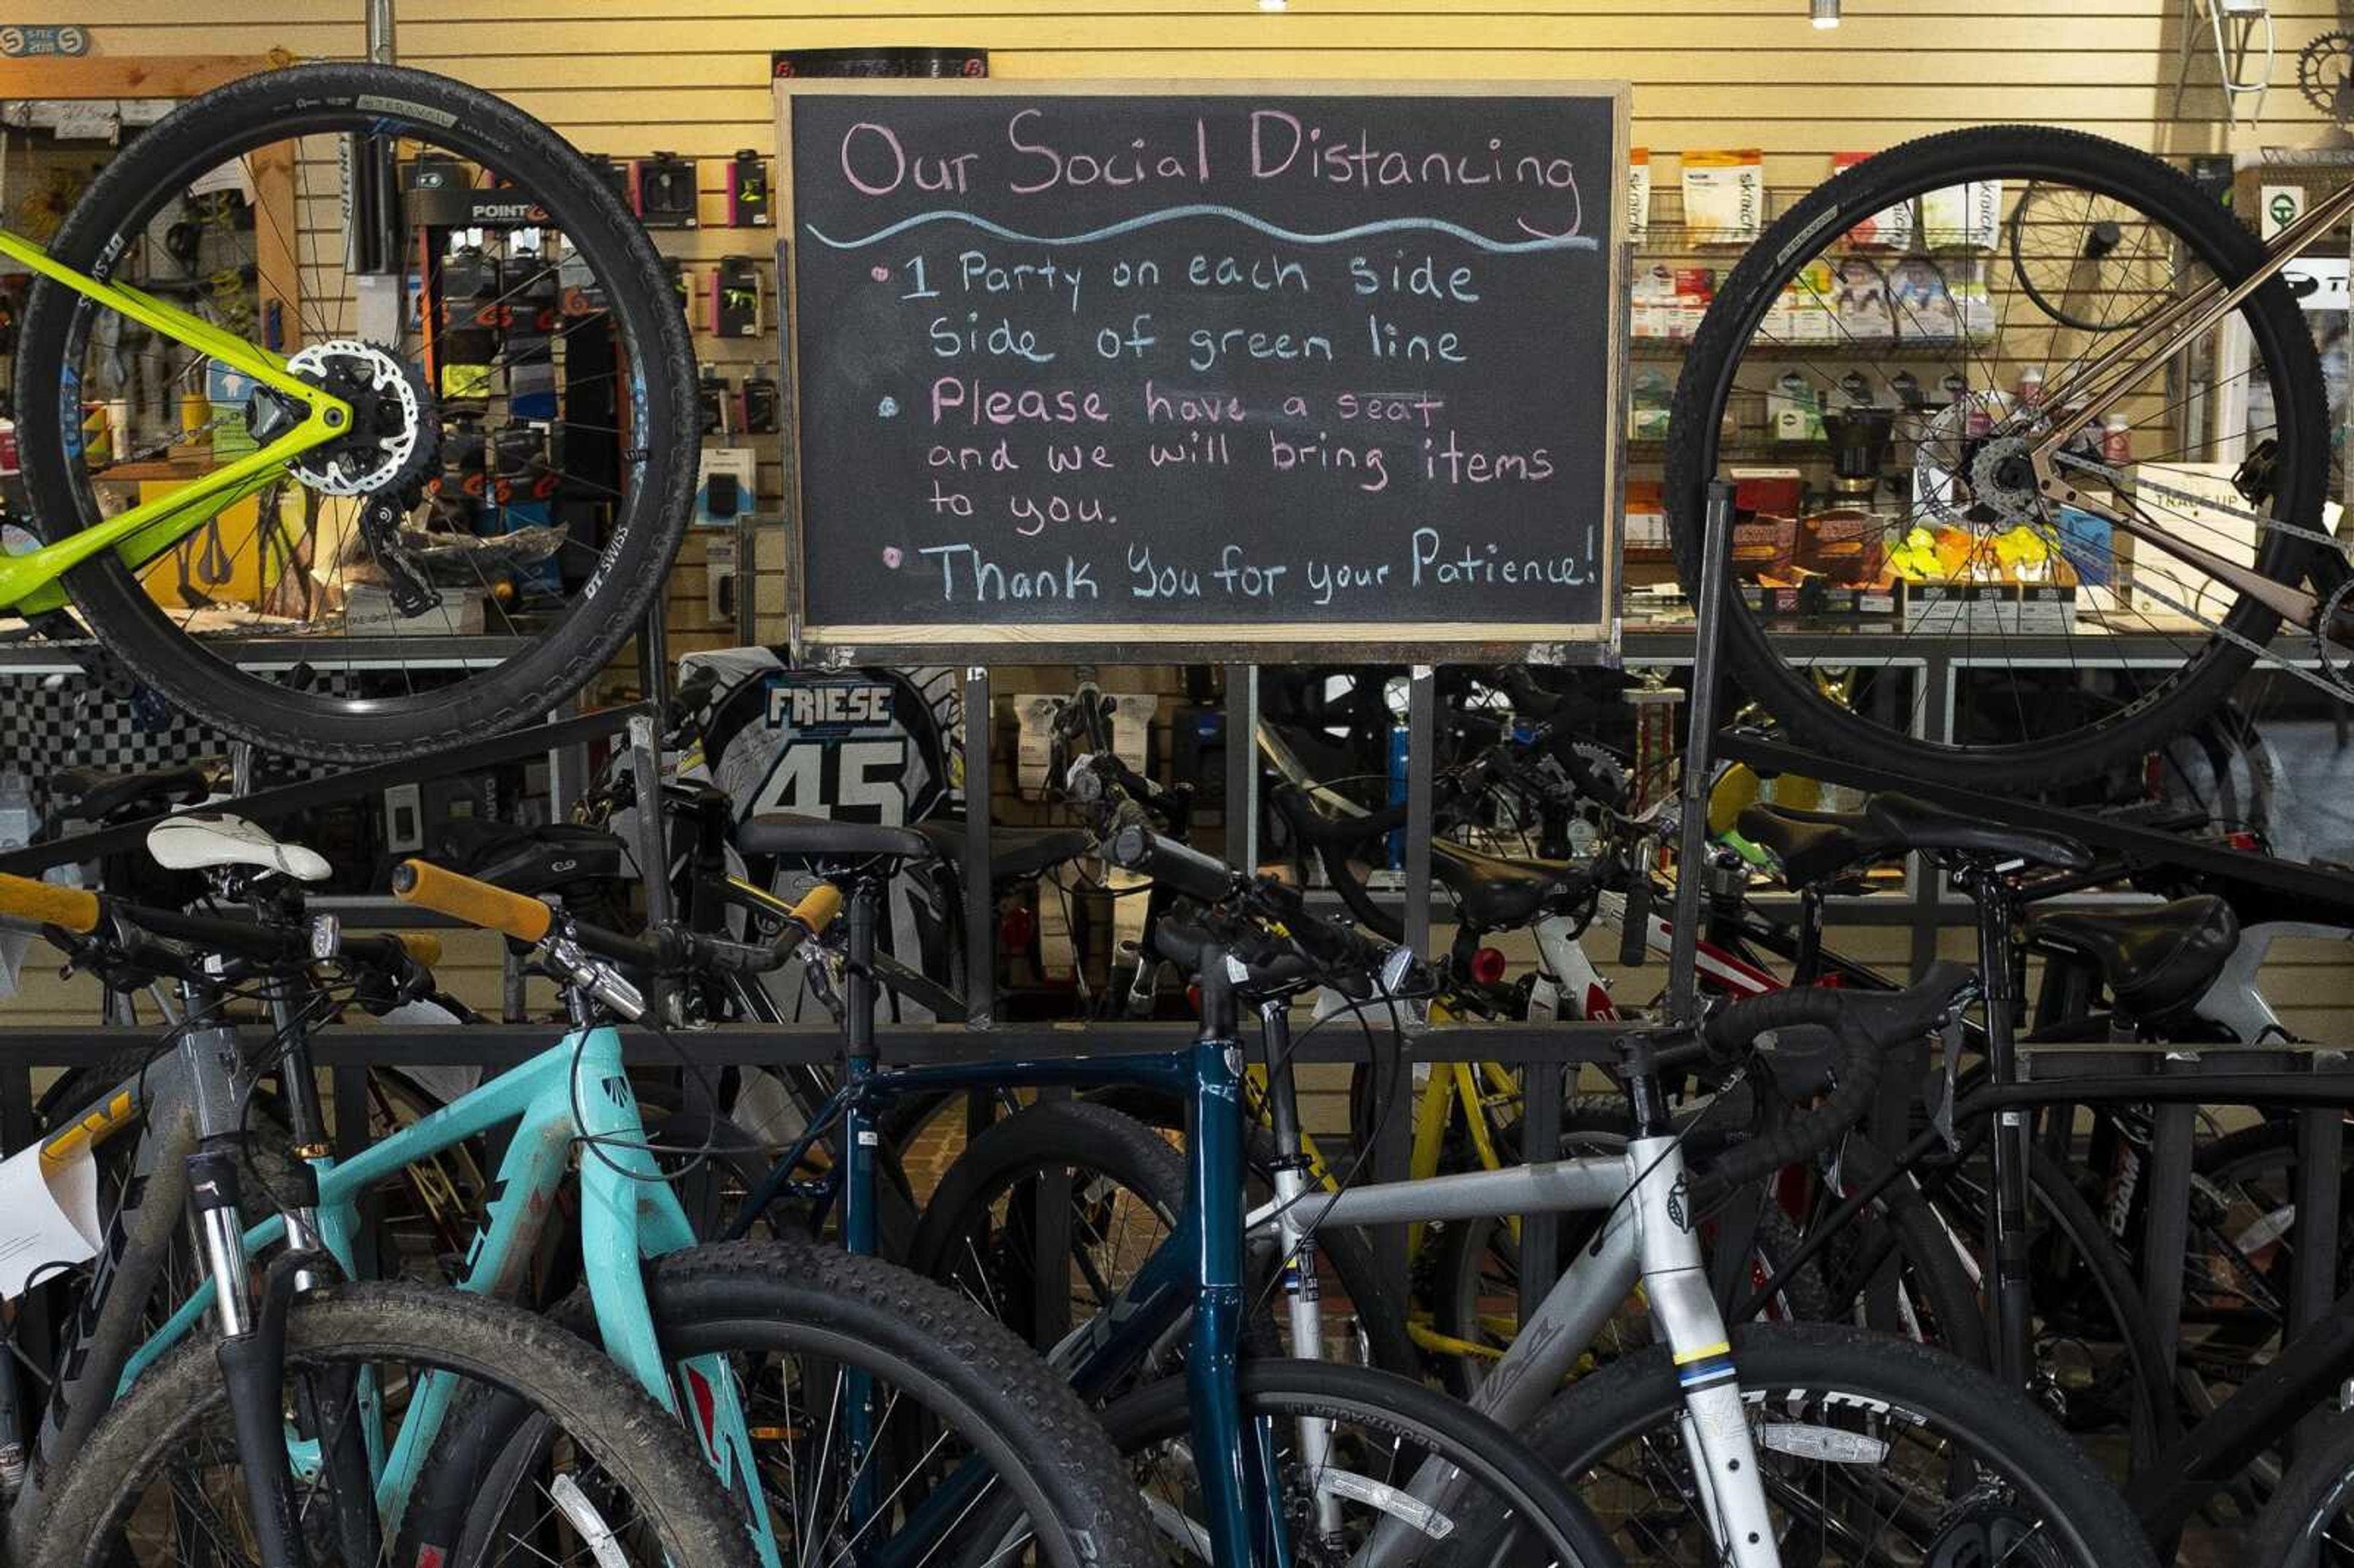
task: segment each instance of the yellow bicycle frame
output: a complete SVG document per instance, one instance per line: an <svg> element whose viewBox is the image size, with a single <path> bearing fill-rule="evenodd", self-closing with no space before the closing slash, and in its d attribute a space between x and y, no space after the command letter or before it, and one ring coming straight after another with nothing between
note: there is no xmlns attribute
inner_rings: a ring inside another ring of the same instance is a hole
<svg viewBox="0 0 2354 1568"><path fill-rule="evenodd" d="M217 325L123 284L98 281L50 258L41 246L0 229L0 254L212 359L224 363L295 401L303 411L300 422L272 443L200 477L167 497L143 503L23 555L0 556L0 609L30 616L61 609L66 601L58 578L101 552L112 550L135 569L154 559L227 505L258 493L282 475L290 461L348 430L352 416L349 406L290 373L282 356L238 338Z"/></svg>

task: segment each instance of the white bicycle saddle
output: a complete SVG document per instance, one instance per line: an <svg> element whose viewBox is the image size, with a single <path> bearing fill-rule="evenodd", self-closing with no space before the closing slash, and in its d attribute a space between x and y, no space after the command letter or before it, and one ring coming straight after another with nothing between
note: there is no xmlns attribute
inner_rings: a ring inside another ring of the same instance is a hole
<svg viewBox="0 0 2354 1568"><path fill-rule="evenodd" d="M219 812L192 811L176 814L158 822L147 834L146 846L155 862L167 868L184 871L241 864L280 872L304 882L321 882L330 875L330 863L316 853L299 845L281 843L260 827L236 816Z"/></svg>

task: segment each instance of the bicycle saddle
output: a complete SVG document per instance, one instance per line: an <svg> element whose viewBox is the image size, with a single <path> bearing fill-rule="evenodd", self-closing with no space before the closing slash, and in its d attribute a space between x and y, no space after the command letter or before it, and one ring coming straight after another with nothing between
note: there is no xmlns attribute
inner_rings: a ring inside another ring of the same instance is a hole
<svg viewBox="0 0 2354 1568"><path fill-rule="evenodd" d="M2142 1022L2157 1022L2196 1001L2210 988L2237 946L2241 923L2226 900L2215 895L2195 895L2154 907L2114 912L2052 912L2034 916L2028 924L2030 937L2083 953L2098 966L2119 1012Z"/></svg>
<svg viewBox="0 0 2354 1568"><path fill-rule="evenodd" d="M934 853L931 842L913 828L843 821L777 811L756 816L737 826L735 844L746 856L762 855L805 859L927 858Z"/></svg>
<svg viewBox="0 0 2354 1568"><path fill-rule="evenodd" d="M1094 849L1094 839L1084 828L1009 827L991 825L989 833L991 855L990 874L992 882L1010 881L1037 875L1055 865L1085 856ZM961 866L968 825L964 819L957 817L924 821L912 826L932 845L938 857Z"/></svg>
<svg viewBox="0 0 2354 1568"><path fill-rule="evenodd" d="M186 812L164 819L148 832L145 842L150 854L159 864L173 870L195 870L242 864L279 872L304 882L323 881L332 870L326 859L304 847L279 842L261 828L240 818L221 812Z"/></svg>
<svg viewBox="0 0 2354 1568"><path fill-rule="evenodd" d="M151 805L158 809L200 801L210 792L211 778L203 766L194 764L122 773L96 768L77 768L61 770L51 777L49 787L52 797L70 809L71 814L87 821L101 821L134 805Z"/></svg>
<svg viewBox="0 0 2354 1568"><path fill-rule="evenodd" d="M1744 807L1737 821L1742 833L1775 854L1787 885L1795 890L1819 884L1856 864L1892 858L1914 850L1984 857L2078 871L2093 863L2090 850L2066 835L1976 819L1899 793L1873 796L1860 813L1806 810L1761 803Z"/></svg>
<svg viewBox="0 0 2354 1568"><path fill-rule="evenodd" d="M1432 842L1431 870L1435 878L1453 894L1466 924L1484 930L1513 927L1532 922L1556 893L1584 882L1587 868L1575 863L1531 859L1511 859L1480 853L1443 841Z"/></svg>

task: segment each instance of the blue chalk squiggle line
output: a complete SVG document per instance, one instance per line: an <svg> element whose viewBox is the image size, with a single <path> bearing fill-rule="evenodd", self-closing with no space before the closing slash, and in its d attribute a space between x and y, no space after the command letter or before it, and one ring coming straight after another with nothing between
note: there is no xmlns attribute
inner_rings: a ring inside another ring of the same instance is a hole
<svg viewBox="0 0 2354 1568"><path fill-rule="evenodd" d="M1285 241L1307 244L1329 243L1374 234L1422 228L1447 234L1496 254L1512 254L1550 250L1598 249L1596 238L1581 235L1540 238L1517 241L1497 240L1446 220L1428 217L1403 217L1373 221L1320 235L1287 229L1238 208L1218 204L1193 204L1164 209L1076 234L1058 238L1022 233L970 213L949 208L917 213L858 238L836 239L812 226L806 226L811 236L833 249L853 250L877 243L920 226L945 221L963 222L1004 239L1048 245L1082 245L1165 222L1197 217L1224 217Z"/></svg>

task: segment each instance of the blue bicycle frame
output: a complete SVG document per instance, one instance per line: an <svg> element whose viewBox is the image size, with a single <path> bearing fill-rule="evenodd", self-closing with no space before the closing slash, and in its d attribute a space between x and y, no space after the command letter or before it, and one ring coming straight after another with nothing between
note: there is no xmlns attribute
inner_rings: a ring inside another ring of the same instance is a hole
<svg viewBox="0 0 2354 1568"><path fill-rule="evenodd" d="M1187 1196L1173 1230L1141 1266L1115 1304L1052 1359L1084 1397L1094 1400L1144 1361L1189 1310L1193 1313L1185 1365L1194 1458L1215 1568L1288 1564L1289 1538L1276 1517L1278 1478L1272 1430L1265 1420L1246 1420L1239 1396L1238 1362L1245 1317L1243 1051L1235 1003L1220 960L1203 965L1202 1029L1187 1050L1094 1058L1003 1061L895 1068L876 1065L873 1038L872 952L876 900L864 886L852 892L847 909L849 961L844 975L846 1061L843 1083L744 1204L728 1234L739 1237L790 1184L790 1173L820 1138L832 1140L837 1159L825 1184L840 1202L842 1237L847 1249L871 1255L876 1247L876 1112L902 1095L1012 1088L1140 1086L1161 1089L1186 1104Z"/></svg>
<svg viewBox="0 0 2354 1568"><path fill-rule="evenodd" d="M341 1163L327 1156L310 1161L318 1177L320 1236L348 1275L356 1276L354 1240L360 1231L359 1203L369 1190L414 1164L510 1123L514 1125L458 1287L482 1294L513 1294L565 1184L575 1142L584 1145L578 1175L583 1266L604 1347L673 1415L681 1414L671 1367L662 1351L644 1283L644 1263L698 1244L683 1207L646 1148L643 1124L612 1027L576 1029L549 1049ZM713 1394L708 1418L690 1424L729 1490L746 1499L764 1565L779 1568L780 1554L760 1494L748 1424L726 1359L716 1354L683 1362ZM451 1379L436 1377L414 1393L388 1449L371 1437L371 1455L377 1461L379 1517L397 1527L452 1391ZM208 1283L189 1297L128 1362L121 1383L124 1389L204 1319L214 1290ZM282 1216L251 1227L244 1237L249 1255L283 1238Z"/></svg>

